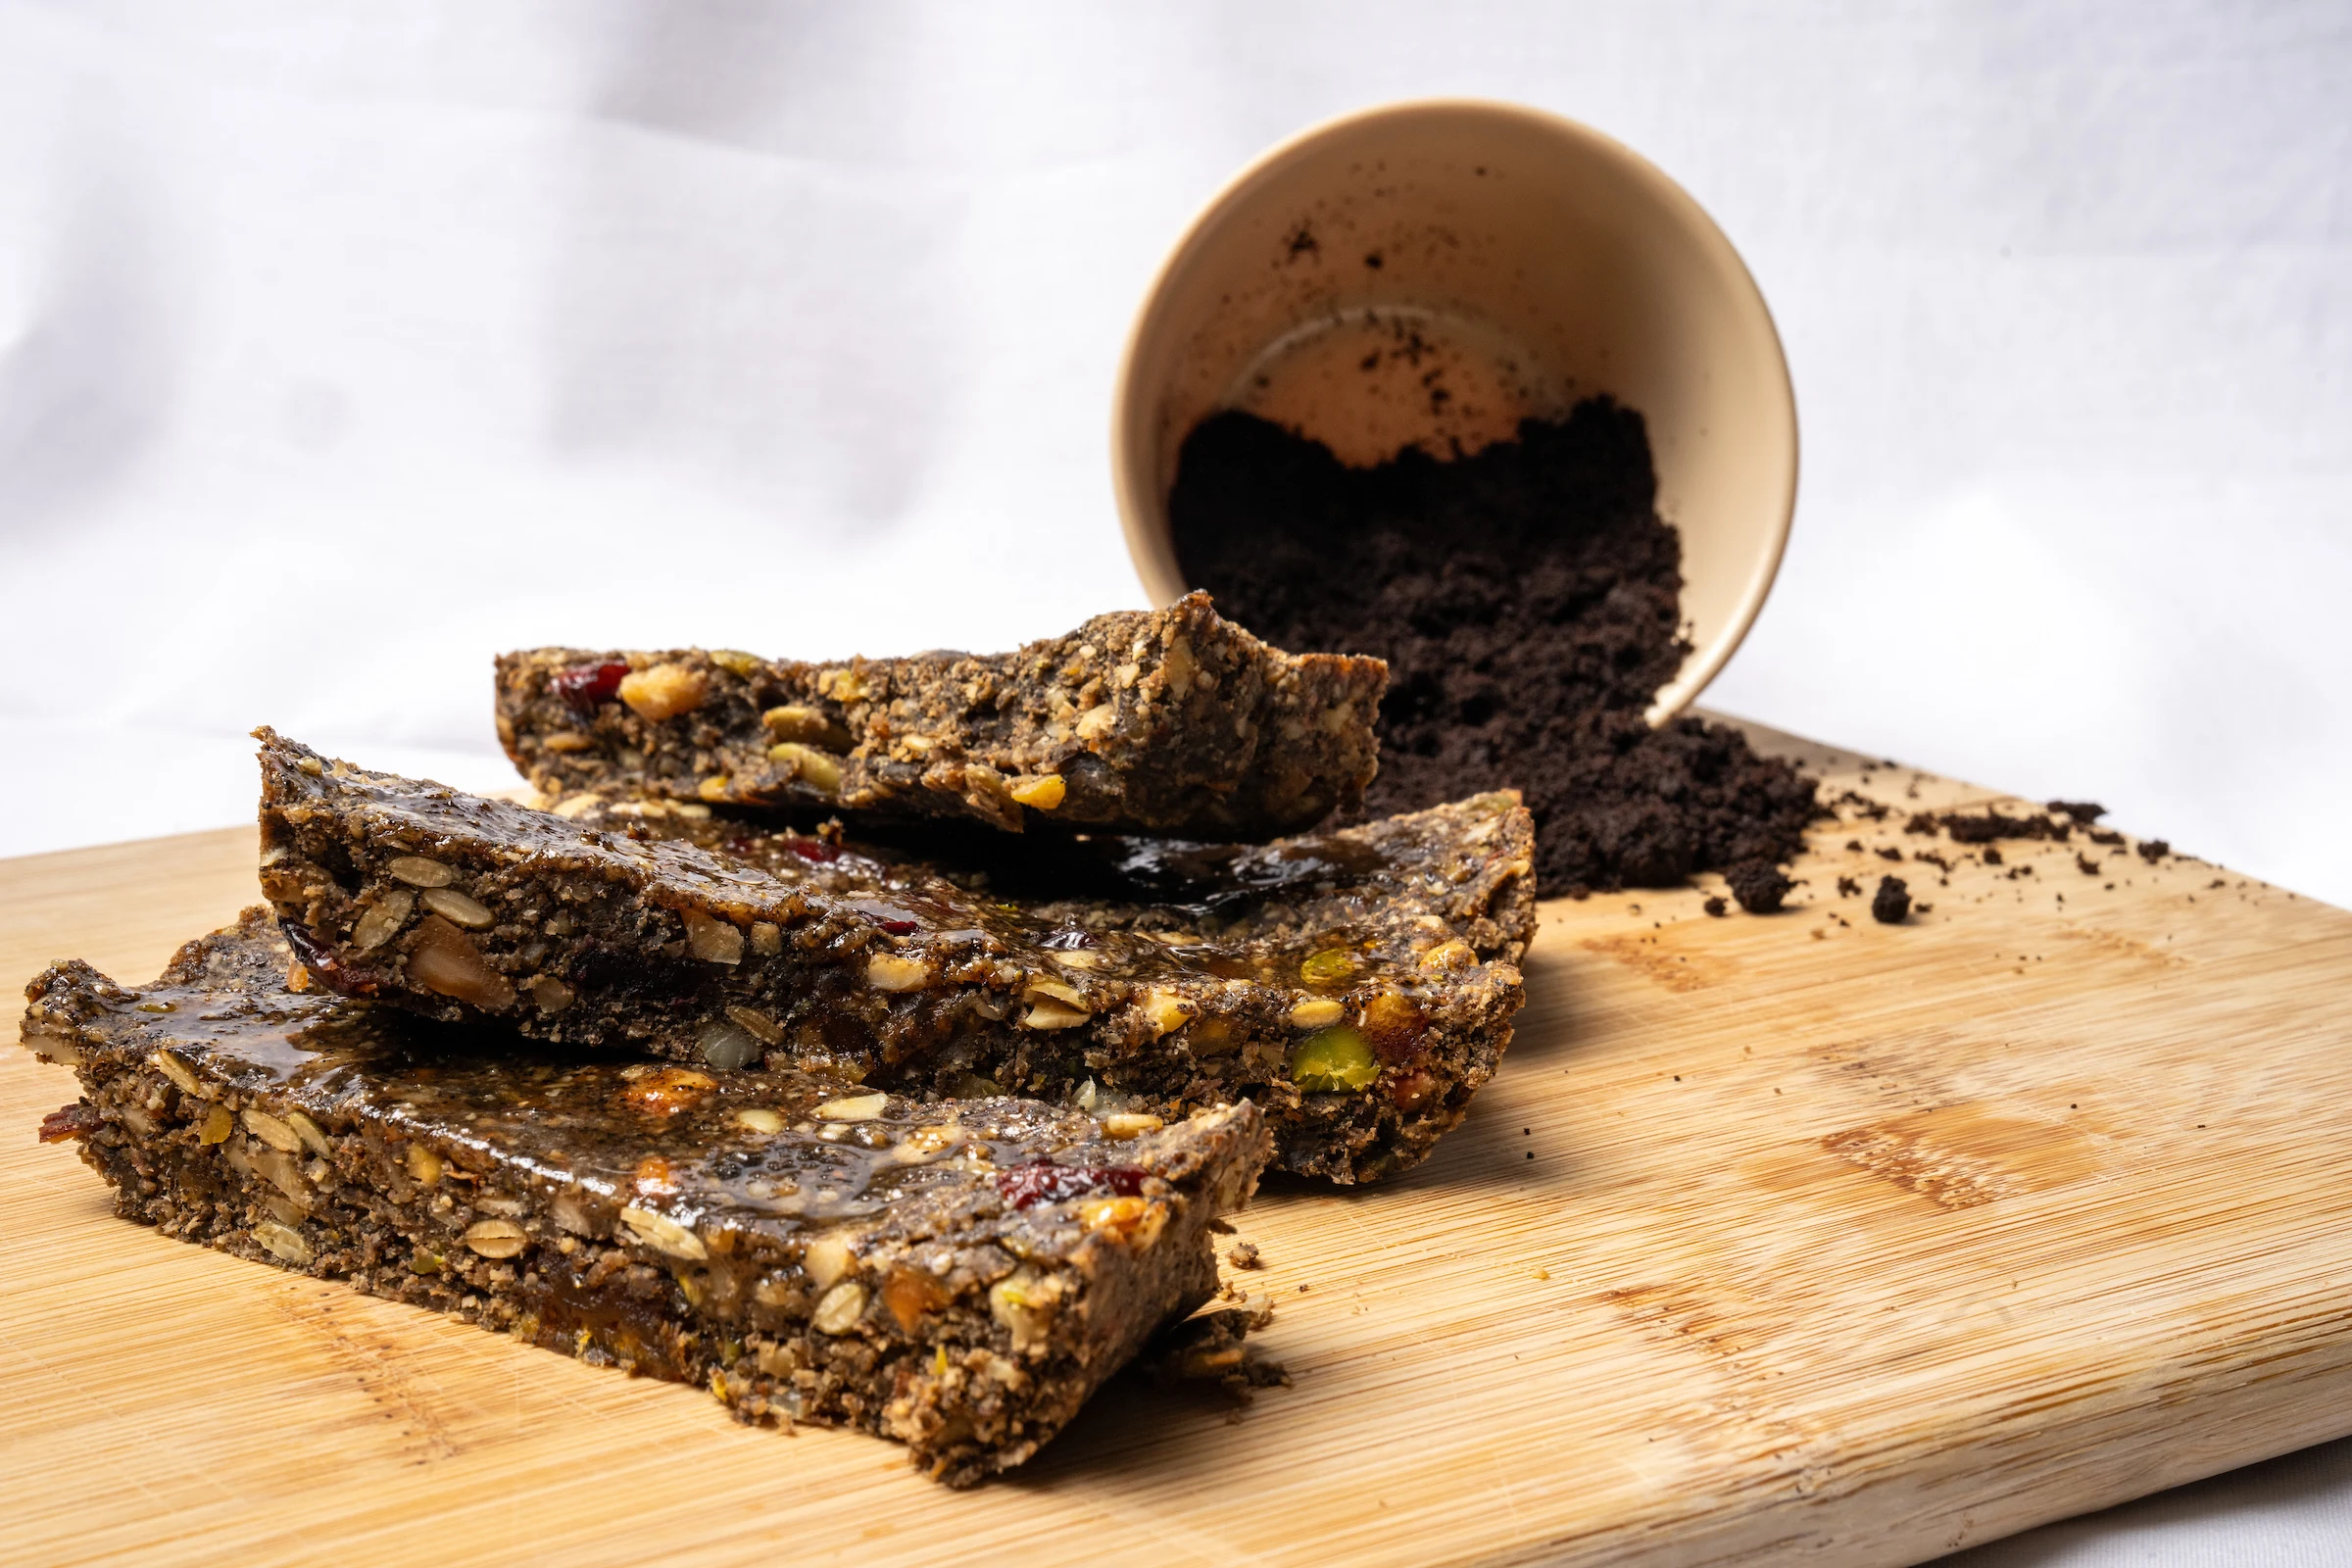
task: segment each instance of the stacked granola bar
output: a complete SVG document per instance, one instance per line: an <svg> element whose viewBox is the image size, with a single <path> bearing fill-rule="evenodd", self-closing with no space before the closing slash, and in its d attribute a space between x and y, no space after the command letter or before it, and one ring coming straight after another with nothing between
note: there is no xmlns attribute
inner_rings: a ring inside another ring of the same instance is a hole
<svg viewBox="0 0 2352 1568"><path fill-rule="evenodd" d="M747 1421L847 1424L900 1439L935 1477L965 1485L1024 1460L1148 1338L1198 1308L1216 1285L1208 1233L1269 1164L1344 1184L1374 1180L1421 1160L1495 1068L1522 994L1517 963L1533 931L1532 825L1513 795L1488 795L1378 822L1312 830L1371 778L1379 662L1281 654L1224 622L1199 594L1159 612L1114 614L1012 655L793 664L727 653L519 653L499 661L498 729L542 795L528 807L366 770L263 730L262 908L185 948L155 985L131 990L69 961L30 986L25 1044L77 1071L84 1094L48 1120L116 1188L118 1211L179 1237L462 1315L574 1354L706 1386Z"/></svg>

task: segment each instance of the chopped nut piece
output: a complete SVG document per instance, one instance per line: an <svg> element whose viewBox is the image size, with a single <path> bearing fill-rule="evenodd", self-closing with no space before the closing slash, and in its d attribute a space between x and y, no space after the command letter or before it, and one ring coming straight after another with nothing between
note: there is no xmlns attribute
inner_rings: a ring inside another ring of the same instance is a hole
<svg viewBox="0 0 2352 1568"><path fill-rule="evenodd" d="M784 1119L777 1111L763 1107L746 1107L735 1112L734 1119L739 1125L750 1131L771 1135L780 1133L785 1125Z"/></svg>
<svg viewBox="0 0 2352 1568"><path fill-rule="evenodd" d="M1050 811L1059 807L1066 797L1066 782L1056 773L1009 780L1004 791L1017 804L1034 809Z"/></svg>
<svg viewBox="0 0 2352 1568"><path fill-rule="evenodd" d="M868 1095L842 1098L826 1102L815 1107L814 1114L822 1119L840 1122L859 1122L871 1120L883 1114L887 1104L887 1096L881 1092Z"/></svg>
<svg viewBox="0 0 2352 1568"><path fill-rule="evenodd" d="M1078 1207L1079 1220L1087 1229L1098 1232L1110 1231L1123 1237L1135 1231L1146 1216L1149 1206L1146 1200L1138 1197L1111 1197L1082 1201Z"/></svg>
<svg viewBox="0 0 2352 1568"><path fill-rule="evenodd" d="M932 978L928 966L920 959L886 952L872 955L867 961L866 982L872 989L889 992L904 992L922 988Z"/></svg>
<svg viewBox="0 0 2352 1568"><path fill-rule="evenodd" d="M635 1205L621 1208L620 1219L634 1240L650 1249L674 1257L698 1261L708 1259L708 1248L697 1234L660 1212Z"/></svg>
<svg viewBox="0 0 2352 1568"><path fill-rule="evenodd" d="M741 962L744 949L744 934L739 926L697 909L682 910L689 950L701 960L723 965L734 965Z"/></svg>
<svg viewBox="0 0 2352 1568"><path fill-rule="evenodd" d="M751 927L751 942L754 952L763 957L774 957L781 954L781 928L771 922L758 921Z"/></svg>
<svg viewBox="0 0 2352 1568"><path fill-rule="evenodd" d="M1420 957L1420 966L1426 969L1463 968L1475 964L1477 960L1475 953L1466 942L1456 939L1436 946Z"/></svg>
<svg viewBox="0 0 2352 1568"><path fill-rule="evenodd" d="M867 1291L857 1281L845 1281L836 1285L821 1298L810 1320L811 1327L823 1334L834 1336L845 1334L856 1325L863 1313L867 1302Z"/></svg>
<svg viewBox="0 0 2352 1568"><path fill-rule="evenodd" d="M560 1012L571 1005L575 998L571 988L553 976L544 973L530 977L523 986L542 1012L551 1014Z"/></svg>
<svg viewBox="0 0 2352 1568"><path fill-rule="evenodd" d="M868 686L864 677L855 669L840 668L824 671L816 678L818 692L832 700L846 705L863 701L868 695Z"/></svg>
<svg viewBox="0 0 2352 1568"><path fill-rule="evenodd" d="M505 976L495 969L469 938L455 925L436 913L419 922L410 955L408 971L411 978L426 989L493 1012L504 1012L514 1005L514 990Z"/></svg>
<svg viewBox="0 0 2352 1568"><path fill-rule="evenodd" d="M852 741L850 733L819 709L799 705L786 705L769 709L760 715L763 728L776 742L796 742L836 752L847 751Z"/></svg>
<svg viewBox="0 0 2352 1568"><path fill-rule="evenodd" d="M470 1250L482 1256L494 1259L503 1259L516 1256L528 1247L530 1239L527 1231L520 1225L509 1219L485 1219L472 1224L463 1234L462 1239Z"/></svg>
<svg viewBox="0 0 2352 1568"><path fill-rule="evenodd" d="M1292 1007L1288 1015L1289 1022L1296 1028L1314 1029L1337 1023L1345 1014L1345 1007L1339 1001L1327 998L1308 998L1300 1001Z"/></svg>
<svg viewBox="0 0 2352 1568"><path fill-rule="evenodd" d="M216 1146L224 1142L233 1130L236 1121L225 1105L215 1102L208 1107L199 1126L199 1142L206 1146Z"/></svg>
<svg viewBox="0 0 2352 1568"><path fill-rule="evenodd" d="M385 872L395 879L420 889L444 888L456 881L456 871L444 864L422 857L403 856L391 859L385 863Z"/></svg>
<svg viewBox="0 0 2352 1568"><path fill-rule="evenodd" d="M444 1161L436 1152L420 1144L410 1144L405 1154L405 1163L409 1174L420 1187L431 1188L438 1185L444 1173Z"/></svg>
<svg viewBox="0 0 2352 1568"><path fill-rule="evenodd" d="M1022 1016L1020 1026L1027 1029L1045 1031L1060 1030L1079 1026L1089 1022L1092 1015L1083 1009L1071 1007L1052 1000L1041 1000L1034 1003Z"/></svg>
<svg viewBox="0 0 2352 1568"><path fill-rule="evenodd" d="M1135 1001L1152 1027L1155 1038L1164 1036L1181 1027L1194 1015L1194 1009L1173 992L1158 988L1145 990Z"/></svg>
<svg viewBox="0 0 2352 1568"><path fill-rule="evenodd" d="M1106 1136L1120 1140L1130 1140L1161 1129L1166 1124L1161 1117L1146 1113L1113 1113L1102 1118L1102 1126Z"/></svg>
<svg viewBox="0 0 2352 1568"><path fill-rule="evenodd" d="M802 743L788 742L768 747L767 755L770 761L791 765L792 776L806 782L822 794L830 796L839 792L843 776L841 764L835 758Z"/></svg>
<svg viewBox="0 0 2352 1568"><path fill-rule="evenodd" d="M429 888L422 893L422 902L431 910L459 926L473 930L487 929L495 924L495 916L489 908L466 895L453 888Z"/></svg>
<svg viewBox="0 0 2352 1568"><path fill-rule="evenodd" d="M731 799L731 780L724 774L704 778L697 787L697 793L701 800L708 802L725 802Z"/></svg>
<svg viewBox="0 0 2352 1568"><path fill-rule="evenodd" d="M406 891L392 891L378 898L364 911L352 929L351 944L360 953L371 952L398 933L413 910L416 896Z"/></svg>
<svg viewBox="0 0 2352 1568"><path fill-rule="evenodd" d="M674 1116L694 1107L716 1087L716 1080L705 1072L686 1067L666 1066L636 1077L621 1094L620 1100L627 1108L650 1115Z"/></svg>
<svg viewBox="0 0 2352 1568"><path fill-rule="evenodd" d="M1084 1014L1092 1011L1084 993L1071 984L1043 976L1034 976L1026 984L1024 994L1032 1000L1047 1000L1059 1003Z"/></svg>
<svg viewBox="0 0 2352 1568"><path fill-rule="evenodd" d="M707 679L701 672L679 664L663 662L622 677L616 694L635 713L657 723L695 710L703 703L707 690Z"/></svg>
<svg viewBox="0 0 2352 1568"><path fill-rule="evenodd" d="M847 1239L837 1234L823 1234L808 1240L803 1254L803 1266L814 1286L820 1291L828 1289L854 1269L856 1258Z"/></svg>
<svg viewBox="0 0 2352 1568"><path fill-rule="evenodd" d="M989 1295L992 1317L1008 1331L1018 1351L1040 1348L1047 1344L1057 1309L1059 1298L1058 1281L1039 1276L1036 1270L1025 1265L992 1286Z"/></svg>
<svg viewBox="0 0 2352 1568"><path fill-rule="evenodd" d="M740 678L750 679L759 671L761 662L758 657L741 651L720 649L709 651L712 662Z"/></svg>

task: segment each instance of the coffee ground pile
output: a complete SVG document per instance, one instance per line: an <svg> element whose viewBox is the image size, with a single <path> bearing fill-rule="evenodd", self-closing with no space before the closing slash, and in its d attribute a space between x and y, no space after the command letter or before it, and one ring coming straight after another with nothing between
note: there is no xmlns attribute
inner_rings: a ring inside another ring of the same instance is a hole
<svg viewBox="0 0 2352 1568"><path fill-rule="evenodd" d="M1372 468L1347 467L1323 445L1243 412L1215 414L1187 437L1170 502L1174 543L1187 580L1210 591L1224 613L1288 650L1378 654L1392 666L1381 717L1382 760L1364 808L1370 815L1418 808L1494 786L1520 788L1538 822L1539 885L1545 896L1678 885L1696 871L1726 871L1743 907L1776 908L1789 884L1772 868L1800 852L1804 826L1818 814L1814 782L1784 761L1758 756L1739 731L1686 716L1653 731L1642 711L1681 665L1679 535L1655 514L1655 479L1642 416L1603 397L1579 404L1564 419L1523 422L1516 438L1442 461L1414 447Z"/></svg>

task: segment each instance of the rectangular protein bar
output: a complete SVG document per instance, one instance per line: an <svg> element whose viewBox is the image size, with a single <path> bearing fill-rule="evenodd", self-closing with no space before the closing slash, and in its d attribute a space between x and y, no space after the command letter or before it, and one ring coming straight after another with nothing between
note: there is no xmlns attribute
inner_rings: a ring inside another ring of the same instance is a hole
<svg viewBox="0 0 2352 1568"><path fill-rule="evenodd" d="M1346 1183L1377 1178L1422 1158L1494 1071L1524 993L1517 962L1533 930L1532 823L1514 795L1495 795L1263 847L1021 841L1043 889L1025 890L793 832L721 819L701 806L565 804L571 817L349 767L263 731L263 886L307 965L324 986L451 1019L491 1015L549 1042L639 1049L723 1070L759 1060L947 1095L1007 1091L1166 1117L1248 1097L1269 1116L1284 1168ZM1105 889L1080 897L1059 890L1088 877Z"/></svg>
<svg viewBox="0 0 2352 1568"><path fill-rule="evenodd" d="M118 1212L179 1238L445 1312L588 1360L708 1388L741 1419L852 1426L907 1443L918 1465L952 1486L971 1484L1027 1459L1152 1333L1201 1303L1216 1287L1209 1223L1246 1200L1270 1149L1261 1117L1245 1102L1156 1130L1011 1099L924 1103L793 1072L723 1074L617 1058L586 1063L530 1053L493 1029L445 1025L285 986L292 955L267 911L257 907L238 926L186 945L155 985L125 990L79 961L56 965L27 987L26 1047L75 1068L84 1096L44 1122L44 1140L79 1139L83 1156L115 1189Z"/></svg>
<svg viewBox="0 0 2352 1568"><path fill-rule="evenodd" d="M1310 826L1335 808L1353 808L1377 768L1376 719L1387 672L1379 659L1282 653L1220 617L1200 592L1160 611L1104 613L1071 633L999 656L941 653L827 664L770 661L732 651L605 652L549 648L507 654L497 661L497 724L510 758L544 796L581 793L817 808L904 817L963 816L1017 833L1030 818L1107 831L1257 840Z"/></svg>

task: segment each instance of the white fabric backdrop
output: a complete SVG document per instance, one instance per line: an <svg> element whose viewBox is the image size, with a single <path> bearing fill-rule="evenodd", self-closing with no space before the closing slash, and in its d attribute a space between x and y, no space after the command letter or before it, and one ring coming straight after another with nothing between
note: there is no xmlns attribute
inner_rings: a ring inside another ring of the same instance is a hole
<svg viewBox="0 0 2352 1568"><path fill-rule="evenodd" d="M2352 559L2352 6L2109 4L1088 6L0 3L0 855L244 819L255 721L367 761L480 786L512 782L487 727L487 656L505 645L701 642L805 654L1008 645L1139 598L1107 499L1107 388L1126 318L1177 228L1224 176L1267 143L1326 115L1393 96L1466 92L1533 101L1622 136L1687 184L1743 251L1781 320L1797 386L1806 456L1795 540L1766 613L1710 704L2021 792L2104 800L2125 826L2338 903L2352 903L2352 837L2335 822L2352 763L2342 633ZM2124 1535L2070 1534L2003 1562L2282 1561L2352 1555L2343 1450L2290 1462L2322 1480L2167 1513Z"/></svg>

